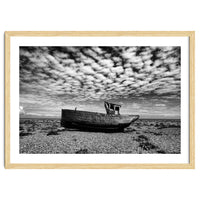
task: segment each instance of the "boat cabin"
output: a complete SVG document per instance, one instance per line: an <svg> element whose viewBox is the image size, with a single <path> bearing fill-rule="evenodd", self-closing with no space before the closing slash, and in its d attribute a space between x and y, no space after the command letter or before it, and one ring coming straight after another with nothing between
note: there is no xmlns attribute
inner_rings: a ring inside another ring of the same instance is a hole
<svg viewBox="0 0 200 200"><path fill-rule="evenodd" d="M115 114L120 115L120 111L119 113L121 105L107 102L104 102L105 110L106 108L106 113L109 115L117 115Z"/></svg>

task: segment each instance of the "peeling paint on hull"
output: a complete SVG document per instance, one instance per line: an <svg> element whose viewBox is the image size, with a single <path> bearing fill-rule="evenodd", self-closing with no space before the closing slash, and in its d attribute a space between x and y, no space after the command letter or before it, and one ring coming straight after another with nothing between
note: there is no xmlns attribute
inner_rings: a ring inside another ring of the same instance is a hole
<svg viewBox="0 0 200 200"><path fill-rule="evenodd" d="M133 122L137 120L139 117L139 115L109 115L101 113L93 112L80 111L64 109L62 110L61 125L62 126L68 128L73 128L90 131L109 132L115 132L122 131L127 127Z"/></svg>

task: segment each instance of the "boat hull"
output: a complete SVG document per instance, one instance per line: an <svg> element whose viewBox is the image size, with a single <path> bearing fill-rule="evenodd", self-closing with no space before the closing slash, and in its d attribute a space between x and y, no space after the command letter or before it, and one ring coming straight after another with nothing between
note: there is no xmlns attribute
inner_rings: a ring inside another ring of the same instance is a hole
<svg viewBox="0 0 200 200"><path fill-rule="evenodd" d="M139 117L139 115L109 115L101 113L93 112L80 111L65 109L63 109L62 112L61 122L61 126L68 128L72 128L84 130L89 131L110 132L115 132L122 131L127 127L133 122L137 120Z"/></svg>

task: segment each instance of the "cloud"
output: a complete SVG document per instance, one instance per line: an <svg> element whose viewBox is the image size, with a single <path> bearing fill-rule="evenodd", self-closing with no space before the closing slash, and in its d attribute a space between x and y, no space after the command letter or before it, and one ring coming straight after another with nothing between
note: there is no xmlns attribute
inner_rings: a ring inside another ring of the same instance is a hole
<svg viewBox="0 0 200 200"><path fill-rule="evenodd" d="M20 47L20 102L22 106L32 107L33 109L42 108L42 104L46 106L46 109L54 105L61 107L66 104L70 105L75 103L87 101L100 102L107 100L115 100L122 99L122 101L134 99L135 97L149 99L150 102L154 97L160 99L164 98L168 101L173 100L180 100L180 74L181 70L180 55L180 47ZM158 102L156 107L160 107Z"/></svg>
<svg viewBox="0 0 200 200"><path fill-rule="evenodd" d="M100 59L99 64L109 68L112 68L114 65L113 61L110 59L103 59L105 60L101 60Z"/></svg>
<svg viewBox="0 0 200 200"><path fill-rule="evenodd" d="M81 69L82 72L86 75L94 75L95 73L95 71L91 68L93 67L87 66L83 66Z"/></svg>
<svg viewBox="0 0 200 200"><path fill-rule="evenodd" d="M122 66L117 66L119 67L113 67L111 70L112 72L119 75L119 74L123 74L124 72L124 70Z"/></svg>
<svg viewBox="0 0 200 200"><path fill-rule="evenodd" d="M19 113L21 114L25 114L25 112L23 106L20 106L19 109Z"/></svg>
<svg viewBox="0 0 200 200"><path fill-rule="evenodd" d="M163 104L155 104L156 107L165 107L167 105Z"/></svg>

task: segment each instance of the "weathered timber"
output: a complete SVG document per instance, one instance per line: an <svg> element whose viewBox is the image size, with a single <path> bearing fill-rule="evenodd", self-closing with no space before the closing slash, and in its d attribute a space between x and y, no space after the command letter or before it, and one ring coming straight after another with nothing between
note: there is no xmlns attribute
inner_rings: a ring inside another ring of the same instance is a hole
<svg viewBox="0 0 200 200"><path fill-rule="evenodd" d="M61 124L61 126L68 128L73 128L90 131L111 132L115 132L122 131L127 127L133 122L137 120L139 117L139 115L121 115L117 114L117 115L106 114L94 112L80 111L76 110L62 109Z"/></svg>

